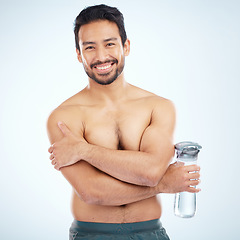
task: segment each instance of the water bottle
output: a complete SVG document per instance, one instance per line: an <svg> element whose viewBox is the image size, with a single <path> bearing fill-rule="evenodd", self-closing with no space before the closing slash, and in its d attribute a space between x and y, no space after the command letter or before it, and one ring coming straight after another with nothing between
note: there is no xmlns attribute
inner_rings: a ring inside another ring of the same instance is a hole
<svg viewBox="0 0 240 240"><path fill-rule="evenodd" d="M176 216L184 218L190 218L194 216L196 212L196 193L182 192L175 194L175 197L174 212ZM181 142L175 145L176 153L178 162L182 162L186 165L190 165L197 164L198 153L202 147L198 144L193 142L185 141L186 142Z"/></svg>

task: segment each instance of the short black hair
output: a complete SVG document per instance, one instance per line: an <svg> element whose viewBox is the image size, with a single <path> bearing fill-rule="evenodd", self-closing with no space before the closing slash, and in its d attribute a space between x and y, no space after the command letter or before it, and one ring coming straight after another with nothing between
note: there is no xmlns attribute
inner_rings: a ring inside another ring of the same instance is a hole
<svg viewBox="0 0 240 240"><path fill-rule="evenodd" d="M123 46L125 44L127 37L124 24L124 19L123 15L117 8L108 6L103 4L99 5L97 5L88 7L82 10L78 16L76 17L74 26L75 42L76 47L80 52L79 42L79 38L78 36L79 30L81 26L89 23L92 22L100 20L108 20L108 21L116 23L118 27Z"/></svg>

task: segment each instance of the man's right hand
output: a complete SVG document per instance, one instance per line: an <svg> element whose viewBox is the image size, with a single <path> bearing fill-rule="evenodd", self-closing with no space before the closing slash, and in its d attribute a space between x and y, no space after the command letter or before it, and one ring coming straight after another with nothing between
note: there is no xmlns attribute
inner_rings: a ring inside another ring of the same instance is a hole
<svg viewBox="0 0 240 240"><path fill-rule="evenodd" d="M194 165L184 166L184 164L179 162L175 162L174 164L170 164L166 172L161 180L158 185L159 189L159 192L164 193L176 193L185 191L193 193L197 193L202 189L196 188L195 188L200 182L199 177L200 179L200 173L199 175L200 167L196 165Z"/></svg>

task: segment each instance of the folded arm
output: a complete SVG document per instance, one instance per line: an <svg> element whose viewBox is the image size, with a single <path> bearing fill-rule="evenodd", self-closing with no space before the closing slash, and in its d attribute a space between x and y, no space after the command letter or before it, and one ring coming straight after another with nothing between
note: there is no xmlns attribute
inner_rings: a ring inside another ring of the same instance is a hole
<svg viewBox="0 0 240 240"><path fill-rule="evenodd" d="M84 161L80 161L73 165L61 168L61 171L64 176L72 186L80 199L88 204L101 205L114 206L118 206L131 203L149 198L157 195L160 191L158 186L152 188L150 187L133 185L128 183L122 182L100 171Z"/></svg>
<svg viewBox="0 0 240 240"><path fill-rule="evenodd" d="M201 190L192 187L199 184L199 180L190 180L191 177L199 178L199 173L194 173L194 175L188 174L190 176L187 176L187 171L192 170L193 166L188 166L188 170L184 167L171 164L161 181L155 187L141 186L126 183L116 179L100 171L84 161L82 161L70 166L61 168L61 171L64 176L72 186L80 199L88 204L114 206L119 206L143 200L154 196L160 193L174 193L182 191L194 192L198 192Z"/></svg>
<svg viewBox="0 0 240 240"><path fill-rule="evenodd" d="M123 182L95 168L85 161L78 161L78 162L69 166L61 168L61 171L64 176L69 182L81 200L89 204L105 205L112 206L118 206L146 199L156 195L161 192L168 193L173 193L182 191L197 192L200 190L189 186L194 186L198 184L198 181L189 180L199 178L199 174L197 172L193 177L189 172L197 171L199 169L190 169L190 166L186 167L173 165L173 164L169 166L161 181L154 187L144 186L140 186ZM48 133L51 144L52 144L63 139L63 134L57 126L58 118L51 116L48 121ZM80 132L77 128L70 124L73 131ZM68 120L61 117L68 125Z"/></svg>
<svg viewBox="0 0 240 240"><path fill-rule="evenodd" d="M130 203L145 199L154 196L160 192L159 187L153 187L155 188L134 185L118 180L97 169L84 161L78 161L77 163L64 167L60 169L64 176L72 186L75 191L81 200L89 204L105 205L112 206L116 206ZM49 117L48 124L48 133L49 139L52 144L63 139L63 135L57 125L57 119L55 114ZM73 130L74 126L70 129ZM65 119L67 123L67 119Z"/></svg>
<svg viewBox="0 0 240 240"><path fill-rule="evenodd" d="M162 100L157 103L152 112L151 123L145 130L142 136L139 151L121 150L117 150L109 149L84 142L82 138L73 142L74 144L65 145L65 150L64 145L57 142L54 147L56 159L63 158L62 162L68 161L64 166L69 165L81 160L84 160L102 171L122 181L134 184L146 186L156 186L165 173L174 154L174 148L172 140L175 122L175 113L173 105L169 100ZM67 134L65 137L65 142L69 142L70 137L74 137ZM66 155L67 151L71 152L72 157ZM66 128L66 126L60 126L60 128ZM63 133L67 129L62 129ZM50 152L54 150L51 148Z"/></svg>

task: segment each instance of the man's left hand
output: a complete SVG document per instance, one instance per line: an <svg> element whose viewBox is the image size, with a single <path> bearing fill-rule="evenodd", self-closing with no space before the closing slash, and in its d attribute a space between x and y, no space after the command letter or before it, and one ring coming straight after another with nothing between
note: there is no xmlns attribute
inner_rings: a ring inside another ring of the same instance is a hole
<svg viewBox="0 0 240 240"><path fill-rule="evenodd" d="M54 168L58 170L62 167L71 165L81 160L81 151L83 151L88 143L85 140L74 135L70 130L64 123L60 122L59 121L58 126L63 134L64 137L59 141L52 144L48 150L48 151L51 155L50 154L50 159Z"/></svg>

